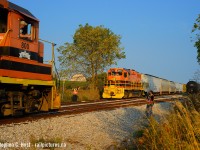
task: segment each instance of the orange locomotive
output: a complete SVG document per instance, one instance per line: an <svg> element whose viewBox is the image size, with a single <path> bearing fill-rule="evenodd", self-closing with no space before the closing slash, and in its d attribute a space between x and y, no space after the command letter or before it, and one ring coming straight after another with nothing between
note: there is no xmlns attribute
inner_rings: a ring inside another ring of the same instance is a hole
<svg viewBox="0 0 200 150"><path fill-rule="evenodd" d="M103 99L104 98L125 98L133 96L141 96L143 93L143 87L141 81L141 74L135 71L136 70L121 68L112 68L108 70L107 81L107 82L104 87Z"/></svg>
<svg viewBox="0 0 200 150"><path fill-rule="evenodd" d="M14 4L5 0L1 0L0 3L0 115L4 116L20 114L24 112L47 111L51 109L58 109L60 106L60 97L57 92L55 82L53 79L53 64L44 64L43 61L44 44L41 42L39 42L39 20L32 14L28 10Z"/></svg>

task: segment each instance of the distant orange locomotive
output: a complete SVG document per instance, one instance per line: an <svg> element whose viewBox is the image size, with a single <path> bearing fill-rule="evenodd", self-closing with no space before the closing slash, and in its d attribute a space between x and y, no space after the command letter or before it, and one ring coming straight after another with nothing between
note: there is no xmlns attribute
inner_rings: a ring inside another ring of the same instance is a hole
<svg viewBox="0 0 200 150"><path fill-rule="evenodd" d="M13 115L38 111L47 111L51 109L58 109L60 106L60 97L57 91L55 82L53 79L53 64L44 64L43 61L44 44L41 42L39 42L39 20L27 10L23 8L5 0L1 0L0 3L0 115L5 116L9 115Z"/></svg>
<svg viewBox="0 0 200 150"><path fill-rule="evenodd" d="M141 74L132 69L118 68L112 68L108 70L107 81L107 82L104 88L103 98L126 98L134 96L141 96L143 93L143 87L141 81Z"/></svg>

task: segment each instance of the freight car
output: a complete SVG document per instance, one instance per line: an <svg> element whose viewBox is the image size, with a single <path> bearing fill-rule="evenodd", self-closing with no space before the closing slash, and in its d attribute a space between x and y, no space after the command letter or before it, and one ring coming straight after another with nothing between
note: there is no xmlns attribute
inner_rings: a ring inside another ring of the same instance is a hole
<svg viewBox="0 0 200 150"><path fill-rule="evenodd" d="M188 93L192 94L200 92L200 84L194 81L189 81L186 85L187 93Z"/></svg>
<svg viewBox="0 0 200 150"><path fill-rule="evenodd" d="M143 74L136 71L132 69L118 68L112 68L108 70L107 76L107 80L104 87L103 98L126 98L130 97L137 96L139 97L143 95L144 96L148 91L152 90L155 94L159 95L170 94L186 92L186 89L185 84L178 83L164 79L154 76L147 74Z"/></svg>
<svg viewBox="0 0 200 150"><path fill-rule="evenodd" d="M59 109L60 105L60 96L58 93L55 80L53 80L53 72L54 68L53 61L52 59L52 64L43 64L44 44L39 41L39 20L31 13L26 9L12 3L6 0L1 0L0 3L0 115L5 116L12 115L12 116L21 114L42 111L47 111L57 109Z"/></svg>

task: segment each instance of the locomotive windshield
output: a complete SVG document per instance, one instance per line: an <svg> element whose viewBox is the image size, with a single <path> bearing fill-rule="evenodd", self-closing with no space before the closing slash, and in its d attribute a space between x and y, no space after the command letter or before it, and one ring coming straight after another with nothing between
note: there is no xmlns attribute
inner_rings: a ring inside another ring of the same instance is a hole
<svg viewBox="0 0 200 150"><path fill-rule="evenodd" d="M5 33L7 30L7 21L8 11L6 9L0 8L0 33Z"/></svg>
<svg viewBox="0 0 200 150"><path fill-rule="evenodd" d="M124 70L119 69L117 70L110 70L112 71L107 74L110 76L121 76L123 71Z"/></svg>

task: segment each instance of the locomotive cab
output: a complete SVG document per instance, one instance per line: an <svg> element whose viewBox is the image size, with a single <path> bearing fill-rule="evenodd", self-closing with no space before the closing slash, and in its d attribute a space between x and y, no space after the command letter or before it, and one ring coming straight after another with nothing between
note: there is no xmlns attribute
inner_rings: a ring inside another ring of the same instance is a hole
<svg viewBox="0 0 200 150"><path fill-rule="evenodd" d="M31 13L26 9L12 3L6 0L1 0L0 3L0 115L6 116L9 115L14 115L20 112L24 112L47 111L51 109L58 109L60 106L60 98L57 92L55 82L53 78L52 64L44 64L43 62L44 44L39 41L39 20Z"/></svg>
<svg viewBox="0 0 200 150"><path fill-rule="evenodd" d="M52 80L51 74L52 70L51 65L47 64L43 64L43 54L44 48L43 43L39 42L39 20L32 15L29 11L23 8L12 3L8 2L4 0L0 2L0 13L1 11L0 20L1 24L0 29L0 60L1 62L0 75L3 76L22 78L44 80ZM11 65L15 63L15 66ZM27 73L21 73L25 71Z"/></svg>

